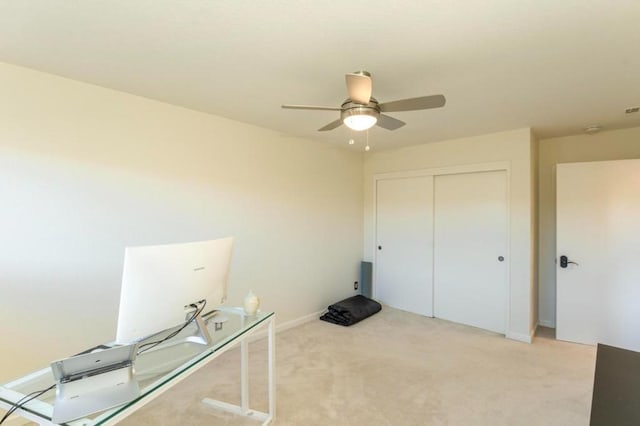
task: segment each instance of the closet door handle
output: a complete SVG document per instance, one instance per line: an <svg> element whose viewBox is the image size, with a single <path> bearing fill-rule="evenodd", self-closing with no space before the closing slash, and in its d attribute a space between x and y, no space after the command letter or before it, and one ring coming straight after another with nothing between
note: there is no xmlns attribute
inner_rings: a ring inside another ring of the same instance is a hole
<svg viewBox="0 0 640 426"><path fill-rule="evenodd" d="M378 250L382 250L382 246L380 244L378 247Z"/></svg>

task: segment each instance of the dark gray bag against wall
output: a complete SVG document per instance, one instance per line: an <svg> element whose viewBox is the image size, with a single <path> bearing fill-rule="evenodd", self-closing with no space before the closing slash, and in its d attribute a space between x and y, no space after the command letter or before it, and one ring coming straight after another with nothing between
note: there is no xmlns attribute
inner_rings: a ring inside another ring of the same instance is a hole
<svg viewBox="0 0 640 426"><path fill-rule="evenodd" d="M343 300L329 306L327 312L320 317L321 320L340 325L349 326L354 324L380 311L382 307L378 302L361 295L356 295Z"/></svg>

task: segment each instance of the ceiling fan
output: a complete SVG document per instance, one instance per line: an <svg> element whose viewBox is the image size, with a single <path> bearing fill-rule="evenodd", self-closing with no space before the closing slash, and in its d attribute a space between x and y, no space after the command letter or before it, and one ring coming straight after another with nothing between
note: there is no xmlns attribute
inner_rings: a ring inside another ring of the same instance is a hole
<svg viewBox="0 0 640 426"><path fill-rule="evenodd" d="M432 95L381 103L371 96L372 92L372 83L371 74L366 71L357 71L357 72L345 74L348 97L340 107L330 107L306 105L281 105L286 109L321 110L340 111L340 118L322 127L317 131L328 131L336 128L343 124L355 131L367 130L376 124L381 127L388 130L395 130L407 124L383 113L420 110L443 107L446 101L444 95Z"/></svg>

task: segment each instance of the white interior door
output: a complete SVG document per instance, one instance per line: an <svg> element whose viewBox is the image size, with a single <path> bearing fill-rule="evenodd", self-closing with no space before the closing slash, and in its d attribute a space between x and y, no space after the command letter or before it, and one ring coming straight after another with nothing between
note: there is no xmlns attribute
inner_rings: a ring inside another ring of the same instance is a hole
<svg viewBox="0 0 640 426"><path fill-rule="evenodd" d="M375 263L376 269L374 294L377 299L392 307L428 316L433 316L432 264L433 260L433 176L378 180L376 188L376 256Z"/></svg>
<svg viewBox="0 0 640 426"><path fill-rule="evenodd" d="M557 278L556 282L557 304L556 335L558 339L588 344L603 343L640 352L640 160L621 160L557 165ZM560 256L567 256L569 263L564 267L560 263Z"/></svg>
<svg viewBox="0 0 640 426"><path fill-rule="evenodd" d="M505 170L484 172L435 176L434 259L434 316L445 319L505 334L507 295L507 182Z"/></svg>

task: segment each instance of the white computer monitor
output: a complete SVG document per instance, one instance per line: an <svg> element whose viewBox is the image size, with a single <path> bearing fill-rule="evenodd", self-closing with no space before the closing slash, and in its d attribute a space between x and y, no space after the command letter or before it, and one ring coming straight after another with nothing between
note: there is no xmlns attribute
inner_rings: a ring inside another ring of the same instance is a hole
<svg viewBox="0 0 640 426"><path fill-rule="evenodd" d="M132 247L126 248L116 338L116 344L127 344L139 341L149 336L184 323L189 311L194 312L189 306L203 300L207 300L207 309L216 307L225 302L227 291L227 281L233 245L233 237L214 240L175 244Z"/></svg>

